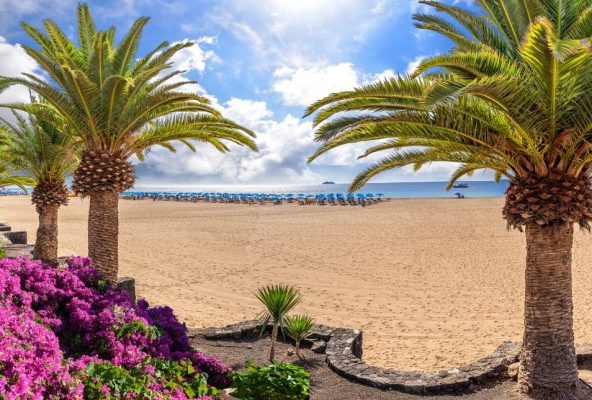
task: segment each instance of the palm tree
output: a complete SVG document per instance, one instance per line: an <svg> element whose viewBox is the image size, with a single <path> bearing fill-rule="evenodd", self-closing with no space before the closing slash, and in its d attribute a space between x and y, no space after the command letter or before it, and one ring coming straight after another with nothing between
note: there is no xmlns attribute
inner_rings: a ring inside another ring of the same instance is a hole
<svg viewBox="0 0 592 400"><path fill-rule="evenodd" d="M195 151L194 142L209 143L223 153L230 150L226 142L247 146L256 151L253 132L225 118L202 96L184 91L186 85L196 83L178 77L183 71L171 71L173 55L194 43L162 43L142 57L136 56L143 29L149 18L137 19L119 43L115 44L115 26L103 31L97 30L86 4L79 4L78 9L78 44L73 43L52 20L44 20L45 33L26 23L21 26L38 45L39 49L23 46L24 50L43 68L49 79L45 81L29 74L15 78L0 78L0 90L13 85L22 85L46 99L65 119L69 127L68 131L82 146L81 162L74 173L73 190L85 197L90 197L88 232L89 254L95 265L111 285L115 284L118 271L118 194L134 185L133 167L128 160L135 155L142 162L146 150L154 146L161 146L175 152L172 142L177 141ZM23 104L10 104L12 108L27 111L30 106Z"/></svg>
<svg viewBox="0 0 592 400"><path fill-rule="evenodd" d="M383 171L410 165L417 170L427 163L437 161L458 163L458 168L452 175L450 184L478 170L494 170L496 181L505 176L509 181L503 215L509 226L526 231L527 255L526 263L525 326L520 359L519 388L537 398L574 398L578 376L574 346L571 261L574 222L589 230L592 216L592 195L590 177L592 170L592 63L590 38L592 34L592 0L478 0L474 11L433 1L421 2L441 13L415 14L417 27L438 33L452 40L454 46L448 53L425 59L411 76L400 76L364 86L351 91L332 94L310 106L305 115L315 114L316 139L323 144L309 161L335 147L352 143L380 140L361 156L387 151L388 155L358 175L349 190L358 190L370 179Z"/></svg>
<svg viewBox="0 0 592 400"><path fill-rule="evenodd" d="M285 332L295 341L296 354L298 358L302 359L300 352L300 345L302 341L311 337L312 333L312 329L314 324L314 320L310 316L306 315L296 315L294 316L289 316L285 317L284 328Z"/></svg>
<svg viewBox="0 0 592 400"><path fill-rule="evenodd" d="M39 216L39 222L33 256L45 262L57 262L58 238L58 210L60 206L68 203L68 190L65 184L65 179L74 171L77 159L72 142L64 133L66 126L59 114L51 107L43 106L38 106L35 114L29 114L30 121L18 113L14 112L15 123L11 123L4 119L0 119L0 138L4 143L1 149L11 167L29 176L33 187L32 201Z"/></svg>
<svg viewBox="0 0 592 400"><path fill-rule="evenodd" d="M275 346L277 341L279 328L283 326L285 317L301 300L301 296L297 289L290 286L278 285L271 285L258 289L255 295L260 302L265 306L265 310L260 315L262 328L261 333L265 330L269 322L272 322L270 357L270 362L273 362L275 357Z"/></svg>

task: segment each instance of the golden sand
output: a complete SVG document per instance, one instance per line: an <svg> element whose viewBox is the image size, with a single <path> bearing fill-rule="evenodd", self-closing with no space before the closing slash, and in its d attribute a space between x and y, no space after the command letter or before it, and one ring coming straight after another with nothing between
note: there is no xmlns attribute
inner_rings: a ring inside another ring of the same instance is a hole
<svg viewBox="0 0 592 400"><path fill-rule="evenodd" d="M400 369L435 370L459 366L489 353L503 340L520 340L522 328L523 275L525 254L523 233L507 230L501 215L502 198L457 200L449 199L396 200L364 208L351 206L241 205L139 201L120 201L120 274L136 277L139 296L146 297L153 305L168 304L191 327L219 326L255 317L260 308L252 293L259 286L271 283L289 283L301 288L305 301L296 311L310 313L319 323L364 329L364 358L371 364ZM592 342L592 236L577 231L574 249L574 286L576 342ZM75 198L60 213L60 255L86 254L86 221L88 202ZM37 217L27 197L0 197L0 219L9 221L16 230L26 229L33 242Z"/></svg>

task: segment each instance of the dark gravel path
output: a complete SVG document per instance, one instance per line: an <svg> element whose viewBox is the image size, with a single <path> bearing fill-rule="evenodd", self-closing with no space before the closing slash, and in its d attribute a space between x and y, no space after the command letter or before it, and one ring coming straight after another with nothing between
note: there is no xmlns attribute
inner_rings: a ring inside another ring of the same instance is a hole
<svg viewBox="0 0 592 400"><path fill-rule="evenodd" d="M277 354L278 361L296 363L302 365L309 370L311 377L311 400L426 400L430 399L447 400L522 400L526 398L515 392L515 383L511 381L493 383L487 386L476 387L474 391L467 393L458 393L434 396L414 395L392 391L385 391L351 382L339 376L329 369L324 360L324 354L317 354L306 349L302 350L306 360L301 362L294 356L286 355L294 347L284 343L278 343ZM192 335L192 344L198 350L208 354L214 355L234 369L240 369L244 364L244 360L252 360L259 364L264 364L268 362L269 341L267 337L258 340L248 341L213 341L207 340L196 331ZM592 392L582 386L581 400L592 400Z"/></svg>

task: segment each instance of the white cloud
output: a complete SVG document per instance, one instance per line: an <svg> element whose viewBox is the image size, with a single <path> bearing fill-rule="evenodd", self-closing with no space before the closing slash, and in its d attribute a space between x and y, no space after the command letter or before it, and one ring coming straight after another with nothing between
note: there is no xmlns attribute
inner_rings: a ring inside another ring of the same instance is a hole
<svg viewBox="0 0 592 400"><path fill-rule="evenodd" d="M178 51L171 59L174 70L184 70L188 72L195 71L201 73L205 71L207 62L220 62L220 59L214 51L210 50L206 50L202 47L205 45L212 45L216 43L217 38L214 36L203 36L194 40L184 39L184 40L172 43L172 44L185 43L192 41L196 44Z"/></svg>
<svg viewBox="0 0 592 400"><path fill-rule="evenodd" d="M406 72L408 75L414 73L417 68L420 64L421 62L427 58L428 57L424 55L420 55L412 60L407 64Z"/></svg>
<svg viewBox="0 0 592 400"><path fill-rule="evenodd" d="M273 112L267 108L267 102L234 98L232 98L225 103L225 107L221 107L225 117L229 118L237 122L253 129L255 129L260 122L268 119L273 116Z"/></svg>
<svg viewBox="0 0 592 400"><path fill-rule="evenodd" d="M297 68L283 67L275 70L273 74L275 81L271 89L280 95L284 104L292 106L306 106L317 100L331 93L352 89L359 83L359 74L351 63L339 63L341 64L331 65L324 67L302 68Z"/></svg>
<svg viewBox="0 0 592 400"><path fill-rule="evenodd" d="M171 44L192 42L195 43L191 46L183 49L178 52L171 58L172 66L169 68L160 72L157 77L162 77L173 71L185 71L184 74L174 76L167 81L168 84L183 82L192 82L178 88L177 90L192 93L205 94L205 90L196 82L188 78L186 74L194 72L199 74L203 74L208 66L208 64L222 62L217 54L211 50L204 50L203 45L214 45L218 39L214 36L204 36L193 40L185 39Z"/></svg>
<svg viewBox="0 0 592 400"><path fill-rule="evenodd" d="M33 59L29 57L19 44L12 44L6 41L4 37L0 36L0 63L0 76L9 77L16 77L21 76L21 73L27 73L39 76L41 75L41 71L38 65ZM28 90L21 86L14 86L7 89L0 94L0 104L4 103L23 102L28 102L30 98ZM7 118L11 118L11 111L0 107L0 116Z"/></svg>
<svg viewBox="0 0 592 400"><path fill-rule="evenodd" d="M171 179L181 178L191 182L191 177L201 182L206 181L218 183L317 183L321 178L310 170L306 164L306 157L314 150L313 131L310 122L304 121L289 114L281 120L272 119L273 114L268 108L265 102L246 99L233 98L223 104L219 104L216 99L210 96L215 107L219 108L225 116L231 118L256 132L259 152L255 153L246 148L233 145L230 153L223 154L210 147L200 146L196 155L182 146L177 146L178 152L173 154L163 149L157 148L150 152L145 161L146 168Z"/></svg>
<svg viewBox="0 0 592 400"><path fill-rule="evenodd" d="M280 95L283 103L290 106L307 106L320 99L332 93L352 89L361 85L396 76L391 68L375 74L368 74L356 69L352 63L347 62L319 67L301 68L281 67L274 71L273 78L272 91Z"/></svg>

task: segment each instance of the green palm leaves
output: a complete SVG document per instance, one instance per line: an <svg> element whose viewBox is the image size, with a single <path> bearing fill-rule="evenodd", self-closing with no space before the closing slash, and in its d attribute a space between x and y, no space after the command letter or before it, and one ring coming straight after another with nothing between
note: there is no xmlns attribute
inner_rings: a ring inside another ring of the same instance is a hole
<svg viewBox="0 0 592 400"><path fill-rule="evenodd" d="M297 289L286 285L271 285L258 289L255 294L256 298L264 305L265 309L260 315L262 326L262 331L267 327L270 321L272 322L271 348L270 353L270 361L274 361L275 351L275 344L277 340L278 328L283 326L284 320L286 316L301 300L301 296Z"/></svg>
<svg viewBox="0 0 592 400"><path fill-rule="evenodd" d="M114 26L104 30L97 29L86 4L79 4L77 42L73 41L51 20L44 20L43 31L25 23L21 25L37 46L23 46L26 53L36 61L46 74L46 80L30 74L15 78L0 77L0 91L14 85L24 86L42 98L57 112L64 123L63 133L80 147L81 160L74 173L73 191L90 198L89 215L89 254L98 269L111 284L116 284L118 269L118 194L134 185L133 168L128 159L135 155L141 162L146 152L155 145L175 152L174 141L196 151L196 144L209 144L221 152L229 151L232 145L244 146L257 151L253 132L222 116L205 97L189 91L187 86L194 83L179 75L186 71L174 71L173 58L179 51L195 44L190 42L171 44L165 41L143 56L137 53L148 18L138 18L118 42L115 41L116 31ZM4 106L31 113L40 104L13 103Z"/></svg>
<svg viewBox="0 0 592 400"><path fill-rule="evenodd" d="M168 143L172 141L179 141L194 149L188 140L209 143L221 151L228 151L227 142L248 146L255 150L256 146L252 139L254 135L251 131L222 117L219 111L210 106L206 98L183 90L185 86L194 82L177 78L182 71L171 71L173 56L182 49L194 44L190 42L172 44L164 41L142 58L137 55L140 39L148 18L141 18L135 21L119 43L115 43L115 28L111 27L105 31L97 30L86 4L78 6L78 44L72 42L52 20L44 21L45 33L26 23L22 24L23 28L38 45L38 49L28 46L23 46L28 55L37 61L50 78L48 82L27 74L19 78L0 78L0 90L14 84L23 85L44 98L62 115L69 127L69 132L87 148L93 148L125 158L140 153L151 146L158 145L174 150ZM28 106L24 104L10 104L13 108L26 110Z"/></svg>
<svg viewBox="0 0 592 400"><path fill-rule="evenodd" d="M270 285L257 290L256 297L265 307L265 311L261 313L262 324L265 326L271 321L275 324L282 324L284 318L301 300L301 296L296 288L286 285Z"/></svg>
<svg viewBox="0 0 592 400"><path fill-rule="evenodd" d="M312 333L312 329L314 325L314 320L310 316L306 315L295 315L285 317L284 330L295 342L296 346L296 355L301 359L300 350L300 345L302 341L310 337Z"/></svg>
<svg viewBox="0 0 592 400"><path fill-rule="evenodd" d="M1 149L6 156L12 168L28 174L34 183L41 182L63 182L66 177L71 175L76 165L77 156L74 144L65 132L67 128L61 116L51 107L41 106L31 107L31 113L28 120L18 113L14 113L15 124L0 118L0 138L3 142Z"/></svg>
<svg viewBox="0 0 592 400"><path fill-rule="evenodd" d="M388 152L386 156L364 171L353 182L349 190L359 189L371 178L387 170L412 165L416 170L431 162L455 162L460 166L452 176L450 184L464 176L483 169L494 171L497 178L524 179L533 176L546 176L551 173L574 179L589 175L592 170L592 105L589 94L592 89L592 61L589 38L592 33L592 1L555 1L481 0L476 2L480 9L478 13L433 1L422 2L436 10L437 14L416 14L416 26L444 35L456 44L449 53L424 60L411 77L401 76L364 86L351 91L332 94L310 106L304 116L315 115L316 140L323 144L311 157L309 161L336 147L357 142L380 141L361 156Z"/></svg>

